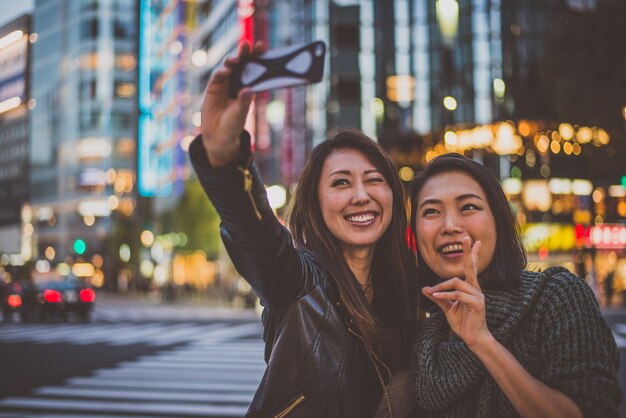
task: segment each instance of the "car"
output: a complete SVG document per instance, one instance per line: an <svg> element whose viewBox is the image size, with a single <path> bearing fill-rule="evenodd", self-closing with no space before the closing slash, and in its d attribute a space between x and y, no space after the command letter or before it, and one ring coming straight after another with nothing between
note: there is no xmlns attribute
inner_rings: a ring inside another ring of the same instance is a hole
<svg viewBox="0 0 626 418"><path fill-rule="evenodd" d="M31 282L22 280L14 282L4 282L0 284L0 303L2 310L2 314L4 322L12 322L17 316L23 321L29 321L34 315L36 307L36 296L34 287Z"/></svg>
<svg viewBox="0 0 626 418"><path fill-rule="evenodd" d="M71 314L84 321L89 321L96 297L94 290L86 284L83 279L70 275L71 276L61 276L36 282L38 308L40 319L44 321L59 318L63 320L67 320Z"/></svg>

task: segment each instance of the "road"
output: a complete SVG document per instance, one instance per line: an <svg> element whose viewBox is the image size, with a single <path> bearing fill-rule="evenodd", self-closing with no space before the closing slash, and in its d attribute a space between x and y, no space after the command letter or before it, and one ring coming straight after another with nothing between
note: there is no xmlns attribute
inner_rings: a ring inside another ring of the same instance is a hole
<svg viewBox="0 0 626 418"><path fill-rule="evenodd" d="M254 312L171 305L159 306L151 302L110 299L99 300L92 322L0 324L0 417L44 418L79 417L85 418L110 417L240 417L245 413L264 370L261 322Z"/></svg>
<svg viewBox="0 0 626 418"><path fill-rule="evenodd" d="M188 417L243 417L264 370L261 322L254 312L207 308L198 306L159 305L149 301L123 300L105 297L99 299L92 323L54 323L0 324L0 418L19 418ZM621 358L620 381L623 389L626 385L626 310L617 310L604 313L620 348ZM626 417L626 408L623 403L620 416Z"/></svg>

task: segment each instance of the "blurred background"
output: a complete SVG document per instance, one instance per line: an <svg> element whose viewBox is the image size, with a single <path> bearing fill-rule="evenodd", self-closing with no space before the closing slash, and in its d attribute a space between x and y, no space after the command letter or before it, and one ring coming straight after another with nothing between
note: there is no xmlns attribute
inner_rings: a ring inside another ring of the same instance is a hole
<svg viewBox="0 0 626 418"><path fill-rule="evenodd" d="M29 417L106 416L243 416L263 371L262 329L255 311L256 296L232 266L219 239L219 217L201 189L186 156L190 142L199 132L201 95L212 72L243 43L262 41L270 48L323 40L328 46L322 83L258 94L246 123L271 204L282 219L308 153L335 127L354 126L377 140L390 154L406 187L427 161L444 152L458 151L484 164L499 177L520 222L532 270L561 264L584 278L595 293L622 352L626 350L626 27L625 0L15 0L0 2L0 298L3 322L0 326L0 418L27 412ZM622 365L620 380L626 383L626 368Z"/></svg>
<svg viewBox="0 0 626 418"><path fill-rule="evenodd" d="M228 262L218 236L219 219L202 192L185 156L190 142L198 132L202 91L213 70L243 42L263 41L271 48L321 39L329 45L323 83L259 94L247 125L272 204L281 215L308 152L335 127L356 126L380 142L391 154L407 186L416 171L437 154L456 150L482 162L498 175L517 213L533 267L562 264L586 279L604 304L623 302L622 290L626 288L626 140L626 43L626 4L620 0L359 0L187 0L38 0L3 3L0 45L0 267L5 281L15 280L31 271L42 276L52 271L84 277L96 289L125 293L155 293L158 297L201 296L222 304L250 304L239 297L250 292Z"/></svg>

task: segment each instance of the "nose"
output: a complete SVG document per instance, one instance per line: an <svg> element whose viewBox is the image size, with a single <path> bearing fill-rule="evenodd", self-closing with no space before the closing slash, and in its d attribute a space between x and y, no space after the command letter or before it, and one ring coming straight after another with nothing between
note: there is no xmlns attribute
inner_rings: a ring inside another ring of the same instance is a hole
<svg viewBox="0 0 626 418"><path fill-rule="evenodd" d="M354 189L354 194L352 198L352 202L351 203L355 205L362 205L366 204L370 201L370 197L369 194L366 189L365 185L361 183L357 183Z"/></svg>
<svg viewBox="0 0 626 418"><path fill-rule="evenodd" d="M447 213L444 215L443 228L443 234L460 234L463 230L462 226L459 221L458 217L453 213Z"/></svg>

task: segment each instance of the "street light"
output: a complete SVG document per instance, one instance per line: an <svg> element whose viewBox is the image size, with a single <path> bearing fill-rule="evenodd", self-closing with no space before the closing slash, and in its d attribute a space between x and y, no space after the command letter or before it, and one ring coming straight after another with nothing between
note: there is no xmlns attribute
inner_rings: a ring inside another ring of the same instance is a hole
<svg viewBox="0 0 626 418"><path fill-rule="evenodd" d="M453 111L457 108L457 102L455 98L451 96L446 96L445 98L444 96L443 103L444 107L448 110Z"/></svg>

